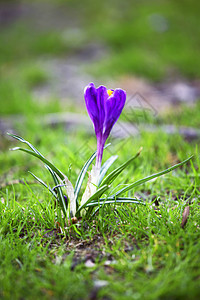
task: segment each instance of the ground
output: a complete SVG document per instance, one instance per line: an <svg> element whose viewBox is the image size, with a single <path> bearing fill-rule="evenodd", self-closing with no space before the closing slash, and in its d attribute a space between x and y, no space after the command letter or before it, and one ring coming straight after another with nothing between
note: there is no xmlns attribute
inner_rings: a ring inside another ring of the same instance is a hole
<svg viewBox="0 0 200 300"><path fill-rule="evenodd" d="M0 142L0 240L0 298L7 299L199 299L200 255L200 239L199 206L200 192L199 155L200 127L199 111L200 107L199 62L196 58L199 50L198 4L194 2L145 1L140 2L102 1L98 3L88 0L83 4L79 1L39 1L32 3L28 1L7 1L0 5L1 38L0 49L0 95L1 99L0 116L1 137ZM51 196L27 171L32 172L49 184L54 185L46 170L36 158L8 149L22 145L6 135L7 131L20 134L34 145L75 183L78 174L84 163L96 149L96 141L91 122L84 107L83 88L91 81L111 87L121 87L127 91L127 102L124 111L109 140L112 144L104 152L103 161L115 154L119 156L110 170L113 170L136 153L142 145L143 149L140 155L126 171L118 177L113 188L129 183L167 168L194 154L193 159L185 165L164 176L131 190L128 195L143 199L146 205L122 205L117 208L112 205L102 207L92 220L79 219L77 224L69 227Z"/></svg>

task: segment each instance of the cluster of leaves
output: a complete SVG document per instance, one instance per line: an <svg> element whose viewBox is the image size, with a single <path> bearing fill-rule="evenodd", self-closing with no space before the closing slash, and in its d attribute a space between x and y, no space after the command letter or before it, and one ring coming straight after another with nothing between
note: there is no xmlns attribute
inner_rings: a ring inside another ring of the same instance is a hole
<svg viewBox="0 0 200 300"><path fill-rule="evenodd" d="M71 200L68 196L70 187L69 181L66 175L62 172L53 164L48 160L29 142L17 135L9 134L10 136L29 146L31 150L18 147L13 148L12 150L20 150L36 157L42 161L47 169L50 173L53 179L55 186L52 188L46 184L43 180L37 177L37 176L30 172L33 177L46 188L48 189L50 193L54 196L59 203L65 217L68 216L79 218L82 211L88 219L93 217L100 207L107 204L119 204L124 203L145 204L143 200L131 197L124 197L123 195L130 190L146 182L170 172L188 162L193 156L190 157L182 162L175 165L162 171L138 180L137 181L127 185L116 192L112 194L112 184L117 177L138 157L142 149L141 149L131 158L106 176L105 175L110 167L117 158L117 156L112 156L105 162L101 168L97 191L82 205L79 199L79 195L84 179L89 168L96 156L96 152L86 161L77 179L74 190L74 196ZM74 216L71 212L71 206L77 207ZM70 201L74 201L76 203L70 203Z"/></svg>

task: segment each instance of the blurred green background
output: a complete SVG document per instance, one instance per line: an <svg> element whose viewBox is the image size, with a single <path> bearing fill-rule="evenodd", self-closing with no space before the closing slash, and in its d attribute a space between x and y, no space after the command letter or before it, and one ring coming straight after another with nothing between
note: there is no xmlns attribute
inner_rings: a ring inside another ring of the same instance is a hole
<svg viewBox="0 0 200 300"><path fill-rule="evenodd" d="M107 78L114 80L118 79L125 75L143 77L154 83L183 78L187 80L198 80L200 73L200 61L199 57L200 39L199 13L200 9L200 2L193 0L139 0L114 1L108 0L95 1L89 0L82 1L78 0L60 0L16 1L9 0L0 2L0 97L1 101L0 114L4 115L16 113L38 113L62 111L69 108L69 101L60 101L60 94L50 92L44 101L36 101L39 92L44 85L47 90L52 83L53 74L59 71L55 68L66 64L72 66L72 70L68 69L60 76L64 79L67 71L66 83L72 90L72 95L68 94L68 87L64 92L66 97L73 98L73 92L80 81L81 88L87 81L86 73L95 79L100 80L105 84ZM75 74L83 72L83 76L79 80ZM74 73L73 68L74 62L78 71ZM67 83L67 78L71 78L72 82Z"/></svg>
<svg viewBox="0 0 200 300"><path fill-rule="evenodd" d="M200 39L200 29L199 22L200 2L193 0L55 0L0 0L0 210L0 253L0 299L171 299L195 299L199 292L199 187L200 178L199 174L200 108L200 61L199 57ZM120 120L115 126L121 124L122 133L130 135L127 139L116 139L111 135L109 141L112 145L104 153L103 161L112 155L119 155L118 161L111 168L116 168L129 159L143 146L142 155L116 180L116 186L136 181L182 161L191 155L196 154L192 162L165 177L134 190L135 196L144 199L148 205L129 208L125 206L118 212L111 207L102 210L92 221L79 223L69 242L60 230L59 211L45 189L36 183L29 170L50 186L55 186L46 170L37 159L8 149L24 145L6 135L7 131L16 133L29 141L67 176L73 184L85 162L96 149L96 140L89 117L71 112L85 113L83 89L90 81L112 88L121 87L127 91L127 101ZM185 230L180 226L185 206L191 210ZM78 120L82 125L74 130L69 122L63 122L62 112L67 113L72 123ZM142 104L138 109L130 105L130 98L134 94ZM57 113L58 127L54 122L44 123L50 113ZM100 297L94 283L103 281L109 283L100 290ZM135 128L136 135L123 127L122 120ZM91 260L94 267L86 267L85 262ZM182 127L182 135L177 132L177 126ZM90 127L83 122L84 116ZM93 257L94 249L98 254Z"/></svg>

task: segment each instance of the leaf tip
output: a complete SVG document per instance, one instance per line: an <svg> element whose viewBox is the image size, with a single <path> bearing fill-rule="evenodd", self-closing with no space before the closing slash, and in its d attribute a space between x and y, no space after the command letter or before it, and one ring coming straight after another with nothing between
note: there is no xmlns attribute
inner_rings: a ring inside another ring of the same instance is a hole
<svg viewBox="0 0 200 300"><path fill-rule="evenodd" d="M9 151L12 151L19 150L19 147L13 147L15 148L10 148Z"/></svg>
<svg viewBox="0 0 200 300"><path fill-rule="evenodd" d="M141 146L138 152L139 155L142 151L143 149L143 146Z"/></svg>

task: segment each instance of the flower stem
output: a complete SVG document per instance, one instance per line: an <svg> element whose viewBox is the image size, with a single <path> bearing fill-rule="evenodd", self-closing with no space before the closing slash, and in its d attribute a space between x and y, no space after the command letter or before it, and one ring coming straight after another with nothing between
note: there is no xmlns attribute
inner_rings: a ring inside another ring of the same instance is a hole
<svg viewBox="0 0 200 300"><path fill-rule="evenodd" d="M97 153L96 164L96 168L100 170L101 166L102 159L103 155L104 144L102 138L98 138L100 139L97 139Z"/></svg>

